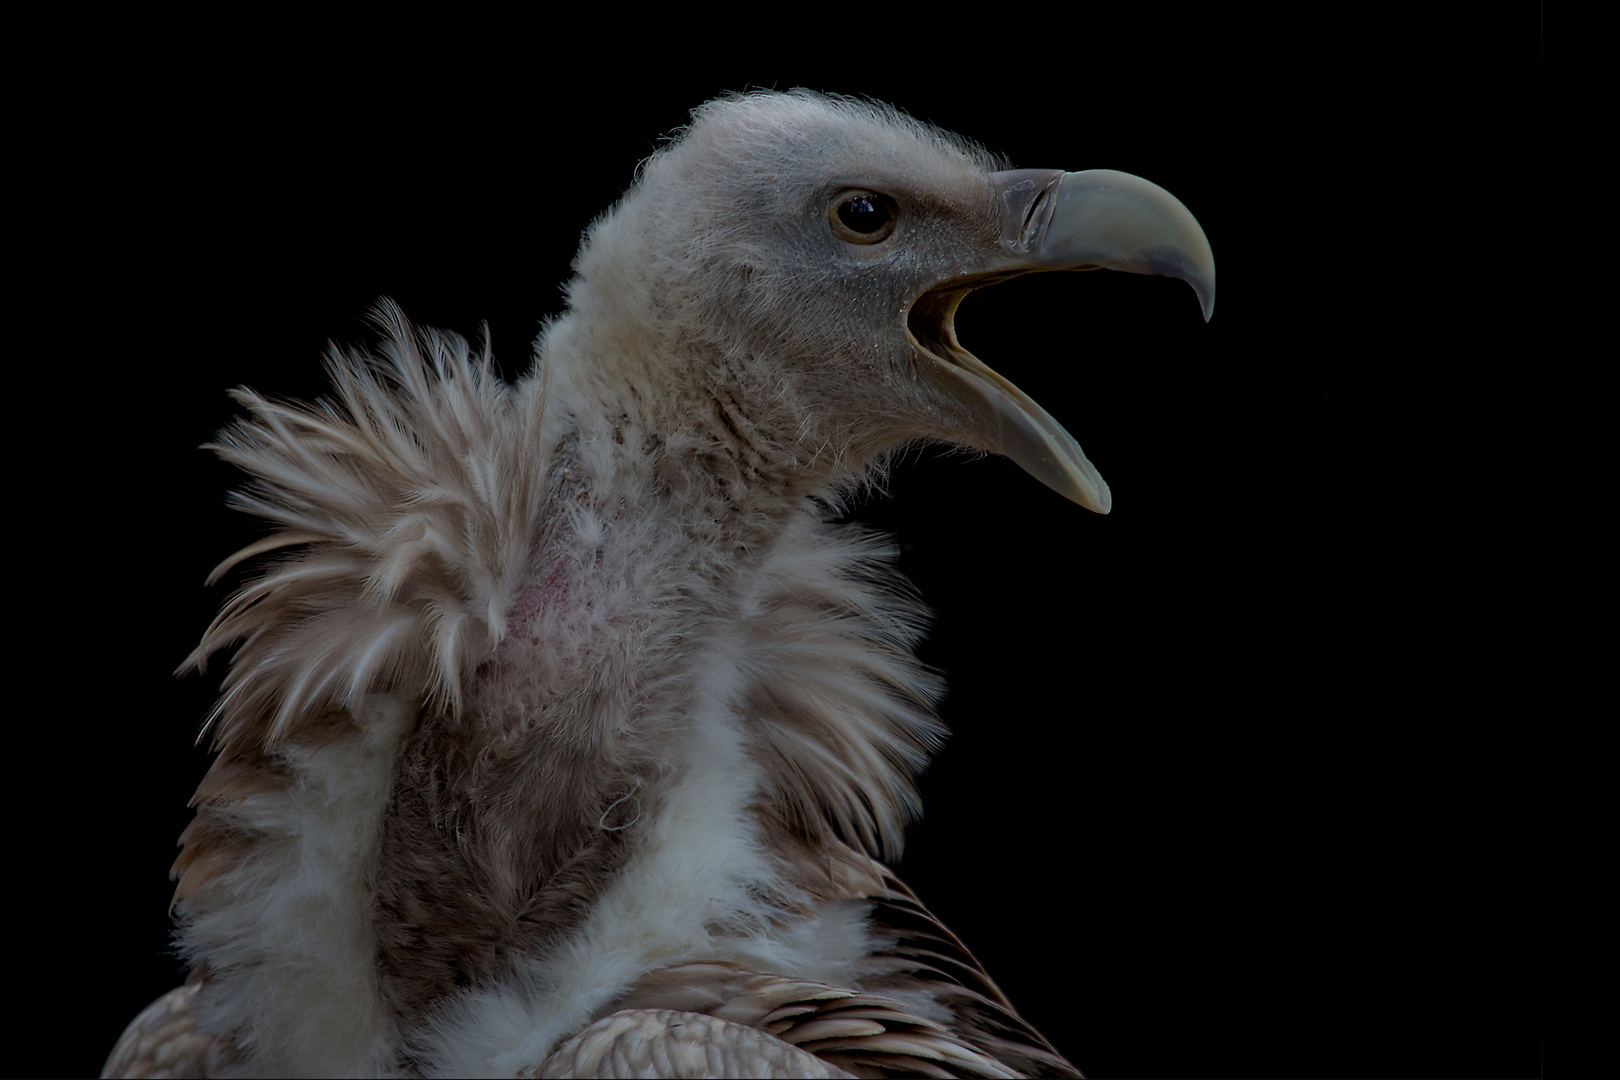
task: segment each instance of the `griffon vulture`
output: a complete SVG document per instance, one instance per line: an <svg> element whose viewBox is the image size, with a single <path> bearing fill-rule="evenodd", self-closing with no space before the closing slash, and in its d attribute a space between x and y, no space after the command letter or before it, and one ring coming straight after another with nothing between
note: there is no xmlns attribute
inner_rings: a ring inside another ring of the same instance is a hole
<svg viewBox="0 0 1620 1080"><path fill-rule="evenodd" d="M918 808L912 781L943 733L931 710L939 686L911 657L922 612L897 581L883 541L829 520L903 446L932 440L1006 455L1074 503L1106 513L1110 492L1075 440L1032 399L957 343L952 316L968 291L1031 271L1105 267L1190 281L1208 317L1215 296L1212 251L1192 215L1163 189L1124 173L1003 169L979 148L879 106L797 92L748 94L708 103L585 235L563 313L543 330L531 372L510 386L461 338L414 327L385 303L378 348L331 355L332 396L309 406L238 391L245 414L214 447L251 478L235 501L274 530L224 563L260 562L205 633L189 664L232 650L211 732L217 752L174 867L180 939L192 976L135 1021L108 1061L109 1074L694 1076L1077 1075L1011 1004L957 940L885 866Z"/></svg>

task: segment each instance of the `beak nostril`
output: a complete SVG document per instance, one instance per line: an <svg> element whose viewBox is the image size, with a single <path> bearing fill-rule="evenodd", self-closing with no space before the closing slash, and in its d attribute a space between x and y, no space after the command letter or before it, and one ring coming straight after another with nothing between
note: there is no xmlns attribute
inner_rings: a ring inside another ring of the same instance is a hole
<svg viewBox="0 0 1620 1080"><path fill-rule="evenodd" d="M1041 188L1029 205L1022 220L1019 236L1020 247L1027 252L1039 244L1051 220L1056 202L1055 194L1063 179L1064 174L1058 173Z"/></svg>
<svg viewBox="0 0 1620 1080"><path fill-rule="evenodd" d="M1036 239L1036 231L1035 224L1039 218L1039 210L1045 206L1048 196L1048 189L1043 189L1029 205L1020 228L1020 246L1028 249Z"/></svg>

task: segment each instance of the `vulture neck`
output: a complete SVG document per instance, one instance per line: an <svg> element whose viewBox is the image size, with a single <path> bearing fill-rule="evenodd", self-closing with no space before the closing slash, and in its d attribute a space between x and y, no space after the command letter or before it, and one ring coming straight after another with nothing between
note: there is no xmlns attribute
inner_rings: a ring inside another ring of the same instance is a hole
<svg viewBox="0 0 1620 1080"><path fill-rule="evenodd" d="M391 346L400 390L359 362L335 368L343 400L366 404L354 419L260 402L225 451L258 478L287 485L263 505L286 501L325 532L290 536L308 552L250 584L206 634L199 656L241 640L222 707L220 755L202 786L178 864L184 950L210 987L204 1023L253 1055L253 1069L267 1074L386 1073L402 1066L478 1075L534 1061L648 972L695 958L854 986L872 942L847 900L880 891L879 870L864 852L894 851L916 798L910 779L941 735L929 707L939 688L909 657L924 616L885 578L881 545L825 525L823 497L856 474L794 440L795 402L722 365L652 363L633 341L611 349L569 315L548 333L540 365L511 395L497 389L459 339L416 335L401 321ZM515 1008L524 1016L514 1065L476 1056ZM300 440L338 434L352 458L301 454ZM292 717L278 742L265 729L278 709ZM377 535L355 545L354 521L374 521ZM342 696L366 676L378 681L365 695ZM385 578L392 602L370 599Z"/></svg>
<svg viewBox="0 0 1620 1080"><path fill-rule="evenodd" d="M406 1018L429 1016L459 982L501 978L514 957L543 957L558 940L599 938L609 954L652 940L645 964L670 962L661 945L705 937L722 923L749 940L767 940L831 902L875 888L872 864L836 840L812 793L783 797L784 774L795 769L764 742L747 670L767 660L750 652L778 639L797 618L825 621L825 603L772 602L773 571L784 549L820 551L818 494L831 489L833 464L807 469L780 436L781 407L765 408L766 424L752 419L757 401L747 378L659 380L654 369L599 378L592 356L575 353L554 367L544 359L534 378L547 381L542 441L549 446L549 481L534 529L531 561L508 611L501 644L472 681L462 716L428 714L404 743L394 773L379 868L381 966L393 1009ZM824 755L837 733L791 732L797 752ZM892 803L891 776L873 777L884 790L851 794L851 802ZM862 948L843 941L831 950L846 961ZM440 956L422 949L423 939L441 943ZM647 895L666 898L662 908L648 907Z"/></svg>
<svg viewBox="0 0 1620 1080"><path fill-rule="evenodd" d="M825 418L781 379L771 379L768 359L728 360L722 345L700 341L683 350L646 332L646 346L627 349L622 330L604 350L597 334L571 334L566 320L550 334L541 365L552 366L549 410L555 417L557 459L584 470L584 480L595 492L612 494L627 515L653 514L684 529L700 572L737 573L759 559L794 518L823 513L827 501L858 484L879 454L860 460L820 432Z"/></svg>

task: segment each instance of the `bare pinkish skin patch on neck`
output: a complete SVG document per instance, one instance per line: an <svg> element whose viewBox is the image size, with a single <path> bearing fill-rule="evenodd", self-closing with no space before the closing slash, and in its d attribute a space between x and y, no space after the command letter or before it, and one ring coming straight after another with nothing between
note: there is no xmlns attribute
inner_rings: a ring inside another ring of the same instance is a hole
<svg viewBox="0 0 1620 1080"><path fill-rule="evenodd" d="M528 631L538 616L548 608L554 608L566 601L569 593L565 572L567 560L565 556L556 558L550 570L542 577L533 580L516 596L508 612L506 640L522 640L528 636Z"/></svg>

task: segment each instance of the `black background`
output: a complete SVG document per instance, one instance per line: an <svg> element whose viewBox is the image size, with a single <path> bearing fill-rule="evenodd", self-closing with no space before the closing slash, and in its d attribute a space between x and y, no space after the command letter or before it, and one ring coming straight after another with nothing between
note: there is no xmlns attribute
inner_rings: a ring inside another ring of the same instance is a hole
<svg viewBox="0 0 1620 1080"><path fill-rule="evenodd" d="M1328 14L1290 25L1150 12L1134 20L1007 10L921 33L898 11L793 12L766 34L707 10L704 47L603 10L588 31L529 25L214 26L201 46L166 25L113 27L67 65L37 110L36 190L44 243L22 313L44 336L28 360L26 395L20 433L27 479L14 539L39 560L20 596L50 612L17 677L66 690L18 707L22 734L44 740L18 763L30 911L21 966L45 981L36 1000L82 1017L81 1038L19 1072L89 1073L138 1009L181 978L168 944L166 869L207 757L192 744L219 677L170 677L225 595L201 579L258 528L223 506L233 473L197 448L232 415L228 387L315 397L326 341L365 341L367 309L389 295L417 322L475 335L485 323L506 374L520 374L542 318L556 313L578 235L693 106L725 90L796 86L871 96L982 142L1020 167L1123 168L1166 186L1201 219L1219 264L1219 304L1208 326L1183 283L1115 274L1039 275L971 298L957 320L963 342L1041 402L1074 433L1114 490L1106 518L1069 504L1001 459L912 454L861 518L898 535L904 567L938 616L922 656L948 676L951 741L922 781L927 817L913 832L900 871L1061 1050L1092 1076L1526 1076L1540 1073L1540 738L1518 668L1512 564L1528 477L1515 455L1511 384L1538 296L1529 280L1505 287L1479 241L1495 162L1521 153L1540 100L1536 27L1346 22Z"/></svg>

